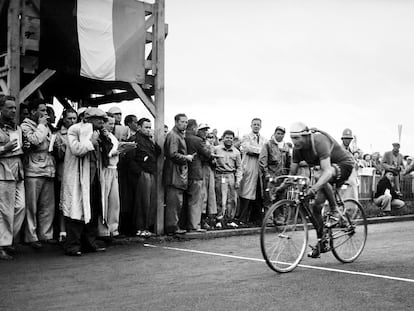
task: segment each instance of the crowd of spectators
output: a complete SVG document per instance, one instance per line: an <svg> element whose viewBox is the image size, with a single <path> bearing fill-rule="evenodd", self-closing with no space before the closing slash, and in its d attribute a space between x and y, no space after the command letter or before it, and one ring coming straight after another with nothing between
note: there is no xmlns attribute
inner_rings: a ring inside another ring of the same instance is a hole
<svg viewBox="0 0 414 311"><path fill-rule="evenodd" d="M38 98L20 106L20 124L16 125L16 103L13 97L1 96L0 101L0 223L0 259L12 259L15 251L14 244L17 240L39 250L47 243L62 243L65 255L78 256L85 252L101 252L112 239L133 236L147 238L155 234L156 213L155 206L156 194L155 177L157 164L162 150L155 142L151 120L128 114L122 121L122 111L116 106L105 112L98 108L65 109L56 126L54 109ZM256 117L251 122L251 132L239 138L228 128L220 137L216 130L183 114L176 114L172 130L165 126L163 176L165 207L165 234L178 235L255 225L260 224L265 210L276 198L269 195L269 182L277 176L289 174L293 144L284 141L286 129L279 124L268 141L260 132L263 121ZM378 153L364 154L359 150L351 151L352 132L347 128L342 135L343 147L354 154L356 171L368 167L388 179L380 182L375 201L385 212L391 209L393 199L399 199L399 175L414 171L414 163L410 157L403 157L399 152L399 144L393 144L393 150L382 155ZM394 201L395 205L401 206L401 202ZM302 171L307 172L305 162Z"/></svg>

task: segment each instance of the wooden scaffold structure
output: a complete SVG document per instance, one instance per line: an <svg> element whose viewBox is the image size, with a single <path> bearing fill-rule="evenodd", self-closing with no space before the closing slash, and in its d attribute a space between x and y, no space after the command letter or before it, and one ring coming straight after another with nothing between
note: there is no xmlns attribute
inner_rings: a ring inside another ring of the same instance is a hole
<svg viewBox="0 0 414 311"><path fill-rule="evenodd" d="M44 67L40 62L40 56L42 51L41 36L41 16L42 0L0 0L0 94L12 95L16 98L18 117L20 104L32 96L41 97L52 103L54 97L66 108L72 107L75 102L82 106L96 106L107 103L114 103L139 98L154 118L155 141L162 149L164 142L164 64L165 40L168 28L165 22L165 0L157 0L153 3L132 0L141 3L145 11L145 33L144 37L145 53L142 63L145 73L145 77L142 83L119 81L105 81L69 76L57 69ZM161 235L164 231L164 199L162 181L163 151L157 162L156 187L156 233Z"/></svg>

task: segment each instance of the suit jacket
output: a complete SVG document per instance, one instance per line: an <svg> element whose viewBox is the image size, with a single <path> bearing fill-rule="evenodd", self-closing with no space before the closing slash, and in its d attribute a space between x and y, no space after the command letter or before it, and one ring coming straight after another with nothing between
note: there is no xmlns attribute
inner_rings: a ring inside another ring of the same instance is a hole
<svg viewBox="0 0 414 311"><path fill-rule="evenodd" d="M193 161L189 163L189 173L188 178L192 180L202 180L203 178L202 163L202 159L211 159L211 153L202 138L198 136L196 136L194 131L187 131L185 139L187 147L188 154L195 154Z"/></svg>
<svg viewBox="0 0 414 311"><path fill-rule="evenodd" d="M394 159L393 152L391 151L387 151L389 152L385 152L383 156L382 163L384 169L398 169L403 167L403 157L401 153L398 153L396 157L395 156L396 160L395 162Z"/></svg>
<svg viewBox="0 0 414 311"><path fill-rule="evenodd" d="M166 135L164 146L165 158L163 172L163 180L165 186L171 186L175 187L179 189L186 190L188 185L188 169L187 160L184 155L187 155L187 148L184 136L185 135L175 127Z"/></svg>

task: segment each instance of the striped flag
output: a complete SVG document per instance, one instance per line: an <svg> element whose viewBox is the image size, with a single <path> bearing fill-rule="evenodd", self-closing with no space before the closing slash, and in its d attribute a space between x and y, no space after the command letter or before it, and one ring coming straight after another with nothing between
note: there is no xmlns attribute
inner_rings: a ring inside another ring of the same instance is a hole
<svg viewBox="0 0 414 311"><path fill-rule="evenodd" d="M41 67L53 69L66 73L104 81L117 81L134 82L142 84L145 80L145 11L143 2L132 0L41 0L41 23L40 56Z"/></svg>

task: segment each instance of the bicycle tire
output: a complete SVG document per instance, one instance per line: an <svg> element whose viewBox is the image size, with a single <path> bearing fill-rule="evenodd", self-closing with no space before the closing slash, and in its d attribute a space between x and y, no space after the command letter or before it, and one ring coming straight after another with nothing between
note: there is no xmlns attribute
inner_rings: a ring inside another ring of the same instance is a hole
<svg viewBox="0 0 414 311"><path fill-rule="evenodd" d="M350 263L355 261L361 254L365 246L368 232L367 229L367 221L365 213L360 203L353 199L346 199L344 202L344 209L342 212L345 220L343 224L330 229L330 244L332 252L336 259L343 263Z"/></svg>
<svg viewBox="0 0 414 311"><path fill-rule="evenodd" d="M300 207L295 201L287 200L281 200L271 206L267 212L263 220L260 237L262 254L268 266L273 270L279 273L284 273L289 272L296 268L304 256L307 247L308 239L308 230L307 221L304 213ZM274 217L275 213L281 215L282 221L270 227L269 223L275 221Z"/></svg>

